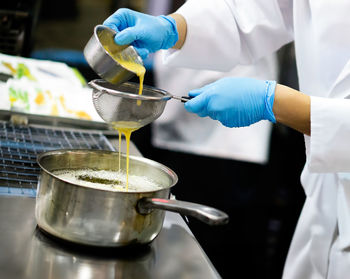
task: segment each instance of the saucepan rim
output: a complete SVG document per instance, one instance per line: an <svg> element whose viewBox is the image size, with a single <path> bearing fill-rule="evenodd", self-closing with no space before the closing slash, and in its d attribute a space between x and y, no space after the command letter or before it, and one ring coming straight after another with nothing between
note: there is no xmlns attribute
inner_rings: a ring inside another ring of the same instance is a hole
<svg viewBox="0 0 350 279"><path fill-rule="evenodd" d="M173 170L166 166L160 163L150 159L143 157L133 155L129 155L129 159L130 161L134 160L142 162L150 165L154 167L157 167L168 174L173 179L172 183L168 186L166 186L156 190L142 191L125 191L111 190L88 186L79 185L71 182L71 181L61 178L50 171L41 163L44 157L55 155L63 154L71 152L82 152L108 154L115 154L118 156L119 153L116 151L102 150L80 149L58 149L56 150L52 150L41 153L37 156L37 162L41 170L58 180L73 186L93 190L114 193L130 195L140 194L147 193L155 193L159 191L167 190L177 184L178 178L177 174ZM122 157L126 157L126 154L122 152L121 155Z"/></svg>

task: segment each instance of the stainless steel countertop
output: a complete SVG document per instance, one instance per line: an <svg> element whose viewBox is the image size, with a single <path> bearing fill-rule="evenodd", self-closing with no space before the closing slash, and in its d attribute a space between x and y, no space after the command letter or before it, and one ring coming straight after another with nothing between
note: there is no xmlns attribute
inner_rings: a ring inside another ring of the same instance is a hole
<svg viewBox="0 0 350 279"><path fill-rule="evenodd" d="M189 230L186 224L178 214L167 212L162 230L156 239L149 245L142 247L130 249L126 248L98 248L76 245L61 241L45 234L37 227L34 215L35 199L22 197L0 196L0 278L33 278L37 279L44 278L79 278L83 279L94 278L153 278L221 278Z"/></svg>
<svg viewBox="0 0 350 279"><path fill-rule="evenodd" d="M100 279L111 278L141 278L145 279L150 278L181 278L221 278L190 231L187 225L178 213L166 212L163 228L156 239L149 245L137 248L100 248L74 245L54 238L42 232L37 226L35 218L35 199L28 197L0 196L0 278L32 279L49 278L79 278L83 279L96 278ZM135 155L141 155L132 144L131 153Z"/></svg>

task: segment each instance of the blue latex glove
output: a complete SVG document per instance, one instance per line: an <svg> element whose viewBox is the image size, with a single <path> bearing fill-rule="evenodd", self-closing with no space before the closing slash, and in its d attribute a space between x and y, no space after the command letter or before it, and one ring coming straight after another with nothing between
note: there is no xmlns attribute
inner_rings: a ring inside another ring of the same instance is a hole
<svg viewBox="0 0 350 279"><path fill-rule="evenodd" d="M276 122L272 109L273 105L276 83L275 81L265 81L248 78L224 78L198 89L189 92L189 96L196 97L184 103L187 111L197 114L202 117L208 116L213 119L220 121L224 126L231 127L241 127L248 126L261 120L268 120L272 122Z"/></svg>
<svg viewBox="0 0 350 279"><path fill-rule="evenodd" d="M123 8L118 10L112 15L105 20L103 24L119 32L115 37L115 42L120 45L132 44L143 59L147 57L149 53L157 51L161 49L167 49L174 46L178 39L178 34L175 20L169 16L157 16L157 17L141 13L129 9Z"/></svg>

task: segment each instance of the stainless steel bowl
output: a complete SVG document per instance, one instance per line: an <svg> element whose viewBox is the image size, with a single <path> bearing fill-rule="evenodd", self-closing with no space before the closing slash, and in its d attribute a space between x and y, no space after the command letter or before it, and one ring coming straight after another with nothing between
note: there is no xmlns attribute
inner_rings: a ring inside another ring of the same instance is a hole
<svg viewBox="0 0 350 279"><path fill-rule="evenodd" d="M108 46L114 53L118 53L127 60L131 60L139 64L144 65L141 58L136 51L133 46L129 45L119 46L114 41L114 36L116 35L116 31L103 25L98 25L94 27L94 32L84 49L84 56L91 68L102 78L113 84L120 84L127 81L135 75L135 73L128 70L119 64L106 50L104 46Z"/></svg>
<svg viewBox="0 0 350 279"><path fill-rule="evenodd" d="M101 170L119 170L119 157L117 152L94 150L57 150L40 154L37 160L41 170L38 185L35 214L38 226L45 231L57 237L77 243L97 246L114 247L149 243L156 237L161 230L164 218L164 211L160 209L178 212L185 215L191 215L211 225L223 224L228 222L228 215L216 209L202 205L168 199L170 194L170 188L176 184L177 176L171 169L159 163L142 157L130 156L130 175L136 175L149 177L163 188L157 190L145 192L119 192L75 185L56 176L52 172L59 170L90 168ZM125 155L123 154L120 167L125 166Z"/></svg>

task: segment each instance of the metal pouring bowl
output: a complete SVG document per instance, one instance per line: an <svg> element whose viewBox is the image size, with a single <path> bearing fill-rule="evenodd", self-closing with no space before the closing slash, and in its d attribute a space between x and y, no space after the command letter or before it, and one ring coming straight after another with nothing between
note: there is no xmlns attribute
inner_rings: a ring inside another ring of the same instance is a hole
<svg viewBox="0 0 350 279"><path fill-rule="evenodd" d="M120 84L127 81L135 75L135 73L128 70L119 64L106 50L104 46L106 46L114 53L118 53L128 61L132 60L136 63L143 65L142 59L141 58L136 51L133 46L129 45L119 46L114 41L114 36L116 35L116 31L103 25L98 25L94 27L94 32L84 49L84 56L90 66L100 77L113 84Z"/></svg>
<svg viewBox="0 0 350 279"><path fill-rule="evenodd" d="M150 178L162 188L148 191L130 192L94 188L76 185L57 176L53 172L58 170L90 169L119 171L119 152L96 150L86 150L72 149L51 151L40 154L37 159L41 172L39 177L36 201L35 216L39 227L43 230L62 239L77 243L95 246L116 247L149 243L157 236L162 227L165 213L164 209L195 217L202 221L211 225L220 225L228 222L228 216L223 212L214 208L198 204L168 199L170 195L170 188L176 184L177 176L172 170L165 166L149 159L130 155L130 175L144 176ZM120 168L124 170L126 157L123 153Z"/></svg>
<svg viewBox="0 0 350 279"><path fill-rule="evenodd" d="M100 79L89 81L88 85L93 89L92 99L96 110L103 120L117 128L119 123L123 123L123 128L128 121L130 128L140 128L154 121L161 115L164 110L167 100L171 99L172 95L166 91L148 86L144 86L142 95L138 95L139 84L128 82L118 85L112 84Z"/></svg>

